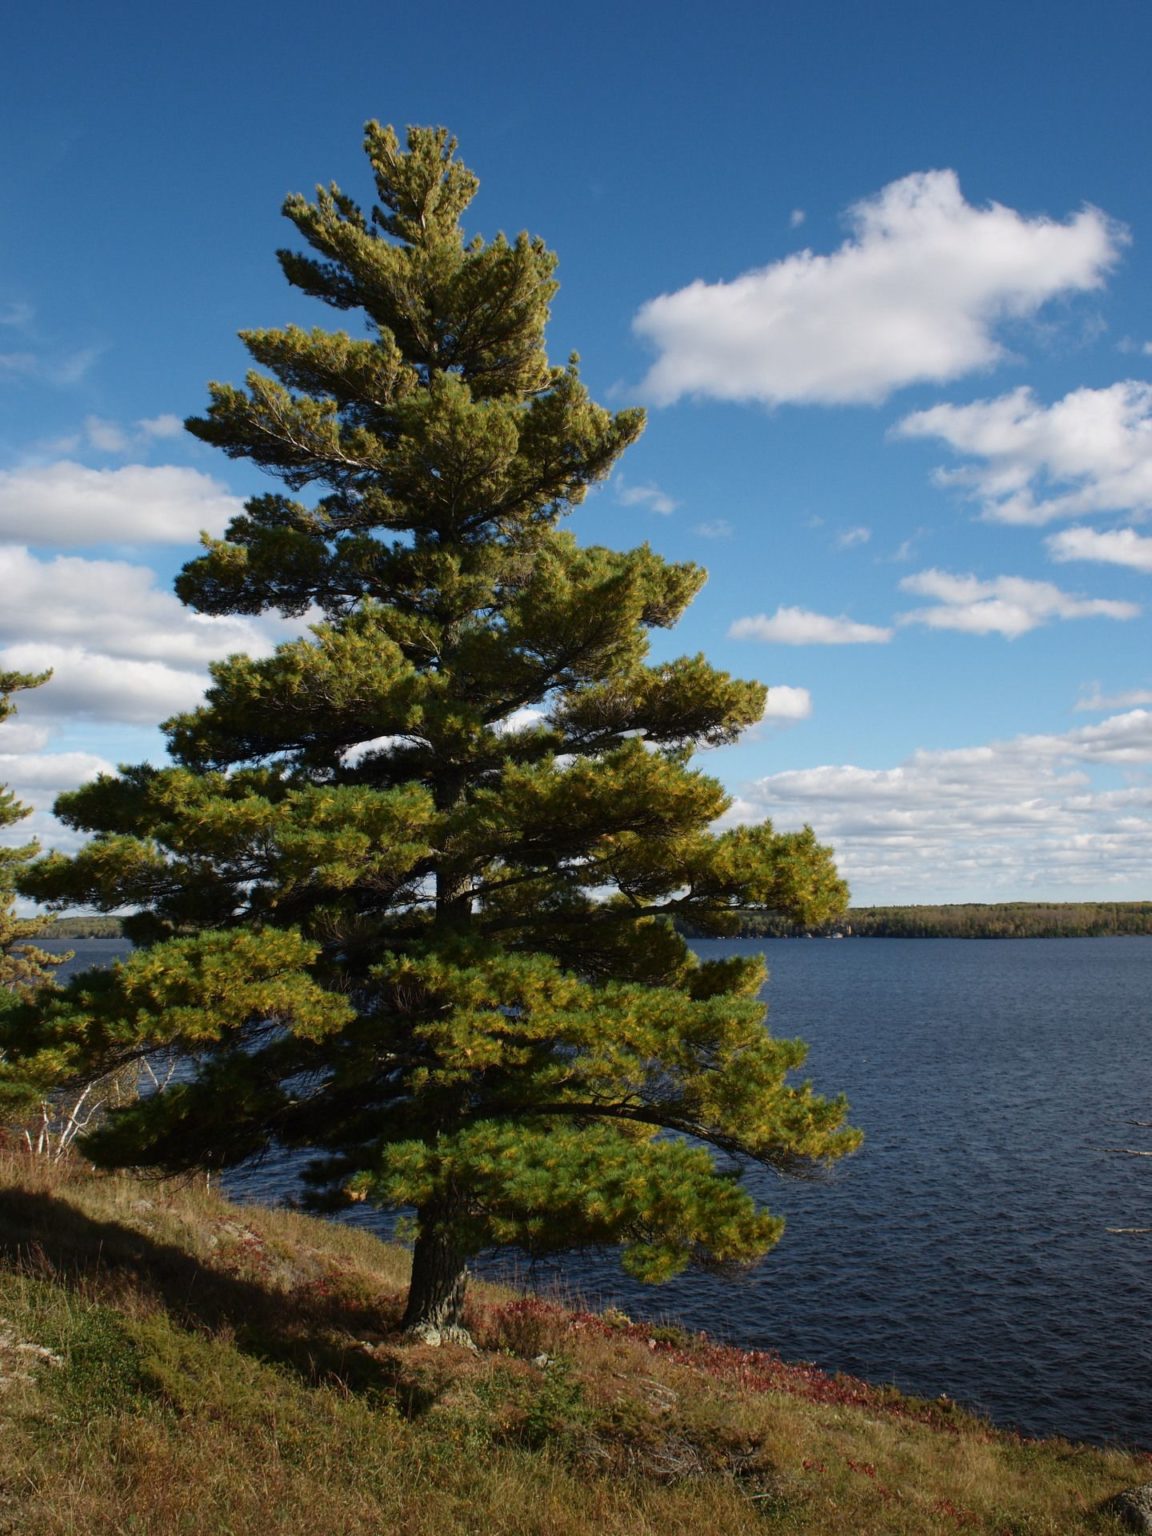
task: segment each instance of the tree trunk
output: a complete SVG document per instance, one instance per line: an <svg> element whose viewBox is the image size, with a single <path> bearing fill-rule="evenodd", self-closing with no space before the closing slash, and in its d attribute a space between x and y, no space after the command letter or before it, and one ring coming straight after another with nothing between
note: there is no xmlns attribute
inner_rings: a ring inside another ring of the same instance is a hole
<svg viewBox="0 0 1152 1536"><path fill-rule="evenodd" d="M419 1215L419 1230L414 1249L411 1282L402 1326L409 1335L427 1344L454 1343L474 1347L463 1321L463 1308L468 1276L465 1251L454 1238L450 1208L441 1206L421 1208Z"/></svg>

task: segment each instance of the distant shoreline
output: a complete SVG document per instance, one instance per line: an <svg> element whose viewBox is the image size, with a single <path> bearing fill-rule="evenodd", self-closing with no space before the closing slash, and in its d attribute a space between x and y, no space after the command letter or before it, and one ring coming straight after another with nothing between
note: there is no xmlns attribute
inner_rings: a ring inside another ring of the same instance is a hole
<svg viewBox="0 0 1152 1536"><path fill-rule="evenodd" d="M46 919L32 937L36 939L59 940L82 939L122 939L122 919L114 916L84 915L67 916Z"/></svg>
<svg viewBox="0 0 1152 1536"><path fill-rule="evenodd" d="M1142 902L951 904L851 907L839 920L811 927L797 926L771 910L742 912L734 936L764 938L1010 938L1152 936L1152 901ZM122 938L122 925L119 917L79 915L46 920L36 937L53 940ZM686 937L706 937L686 923L680 926Z"/></svg>
<svg viewBox="0 0 1152 1536"><path fill-rule="evenodd" d="M830 923L809 927L794 925L775 912L742 912L734 936L764 938L1004 938L1152 936L1152 902L1090 903L1038 903L1017 902L996 904L951 904L849 908L841 918ZM688 937L702 936L685 925L683 930Z"/></svg>

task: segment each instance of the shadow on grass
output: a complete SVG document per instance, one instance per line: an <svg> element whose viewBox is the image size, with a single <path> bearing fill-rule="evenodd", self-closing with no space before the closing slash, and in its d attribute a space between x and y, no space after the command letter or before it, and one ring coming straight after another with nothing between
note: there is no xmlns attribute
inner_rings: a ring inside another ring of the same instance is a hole
<svg viewBox="0 0 1152 1536"><path fill-rule="evenodd" d="M376 1340L395 1329L400 1312L345 1297L292 1293L214 1268L174 1245L158 1241L120 1222L94 1219L57 1195L0 1186L0 1273L31 1275L64 1287L85 1300L115 1305L131 1293L155 1301L176 1326L193 1331L228 1335L240 1350L268 1363L288 1368L308 1385L331 1385L353 1393L388 1400L410 1417L431 1406L426 1393L416 1388L402 1361L387 1351L372 1354L362 1342L366 1335Z"/></svg>

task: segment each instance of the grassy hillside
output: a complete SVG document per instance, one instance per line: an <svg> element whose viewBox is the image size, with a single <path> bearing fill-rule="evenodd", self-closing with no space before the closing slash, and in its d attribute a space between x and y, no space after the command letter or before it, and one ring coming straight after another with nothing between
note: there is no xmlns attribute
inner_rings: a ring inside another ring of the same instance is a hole
<svg viewBox="0 0 1152 1536"><path fill-rule="evenodd" d="M0 1154L0 1532L58 1536L122 1533L326 1536L584 1535L709 1536L719 1532L1016 1533L1112 1532L1122 1527L1094 1509L1115 1490L1152 1477L1152 1458L994 1432L945 1401L929 1403L610 1314L594 1315L476 1285L470 1321L480 1352L407 1345L396 1336L407 1258L363 1233L286 1212L234 1207L207 1191L34 1165L13 1150Z"/></svg>

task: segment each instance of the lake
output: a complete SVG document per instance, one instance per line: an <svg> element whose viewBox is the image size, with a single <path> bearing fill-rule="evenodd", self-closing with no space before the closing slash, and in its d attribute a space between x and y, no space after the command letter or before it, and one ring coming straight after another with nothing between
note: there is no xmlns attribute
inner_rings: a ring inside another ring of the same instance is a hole
<svg viewBox="0 0 1152 1536"><path fill-rule="evenodd" d="M1152 1159L1115 1156L1112 1147L1152 1148L1152 1131L1128 1123L1152 1120L1152 939L713 941L697 945L703 955L766 951L773 974L766 994L774 1033L804 1038L811 1046L807 1072L821 1092L845 1091L867 1143L826 1181L798 1184L758 1170L753 1185L789 1223L780 1245L755 1272L738 1282L696 1273L652 1289L626 1279L610 1254L578 1254L532 1271L534 1284L556 1285L637 1315L670 1317L719 1337L931 1396L946 1394L1026 1432L1152 1444L1152 1235L1115 1235L1107 1228L1152 1226ZM292 1194L291 1167L268 1161L228 1179L236 1196L268 1203ZM358 1207L350 1219L387 1231L389 1219ZM77 942L78 961L110 954L109 944ZM477 1267L493 1273L502 1262L490 1257Z"/></svg>

